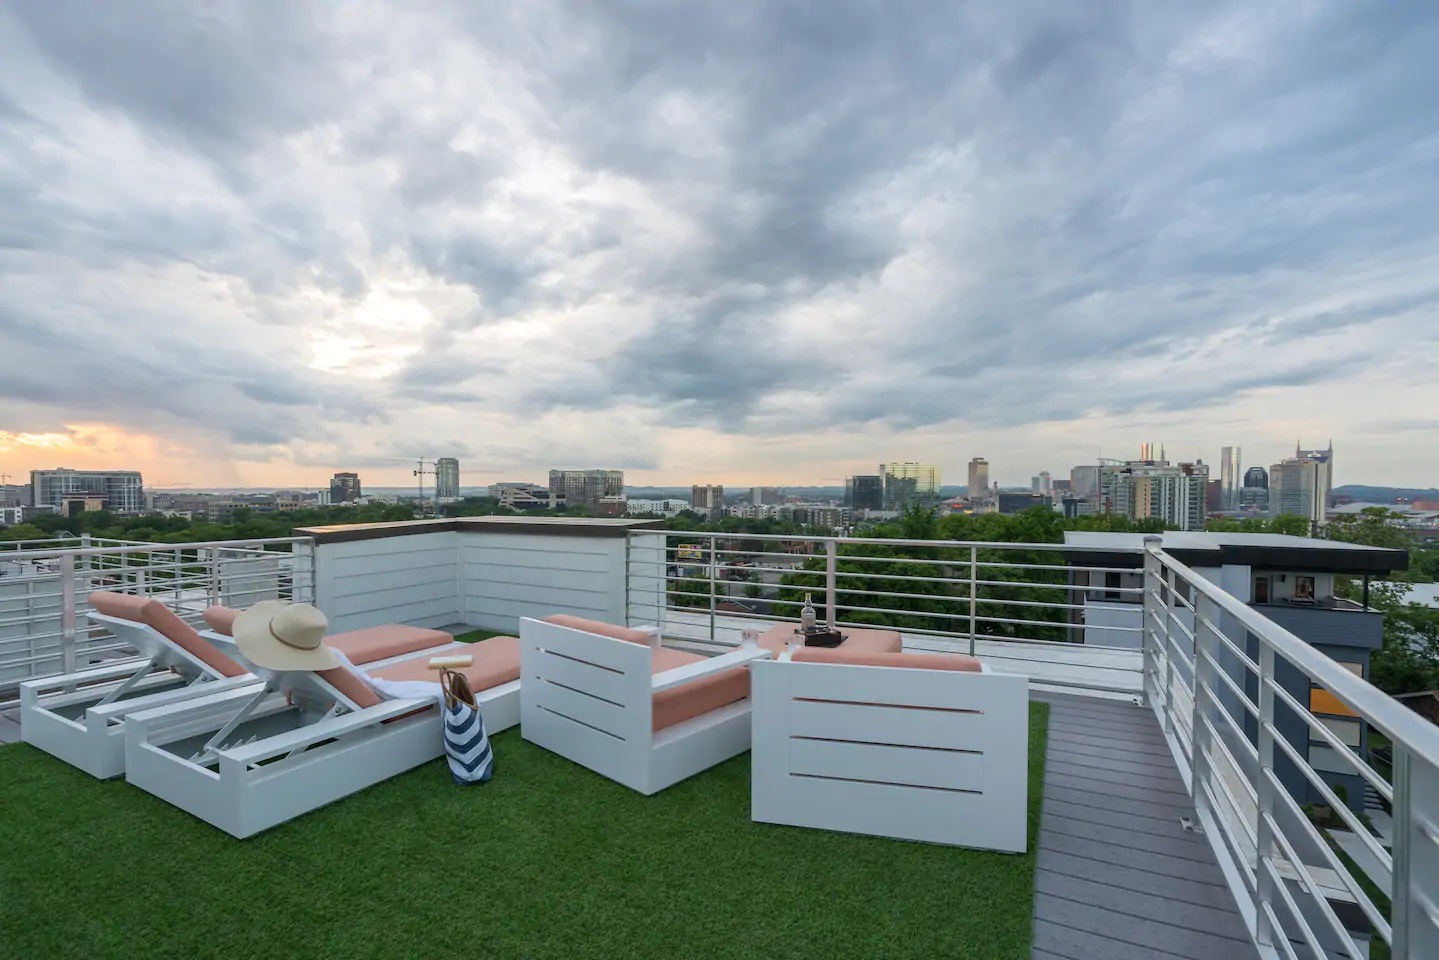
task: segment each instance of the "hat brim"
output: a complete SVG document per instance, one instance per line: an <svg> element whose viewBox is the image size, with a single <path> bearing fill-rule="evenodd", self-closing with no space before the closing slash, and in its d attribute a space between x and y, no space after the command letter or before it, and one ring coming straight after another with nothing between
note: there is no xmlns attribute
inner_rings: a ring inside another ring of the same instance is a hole
<svg viewBox="0 0 1439 960"><path fill-rule="evenodd" d="M302 670L311 671L327 670L340 666L340 662L334 651L322 643L314 649L303 649L287 645L271 633L271 621L290 604L285 601L261 601L239 614L234 621L232 632L238 650L242 657L256 667L278 671Z"/></svg>

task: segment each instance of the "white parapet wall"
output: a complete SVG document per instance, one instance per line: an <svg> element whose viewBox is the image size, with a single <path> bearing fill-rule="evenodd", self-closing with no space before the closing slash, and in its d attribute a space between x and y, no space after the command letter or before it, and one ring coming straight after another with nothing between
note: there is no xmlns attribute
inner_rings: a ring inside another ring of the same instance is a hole
<svg viewBox="0 0 1439 960"><path fill-rule="evenodd" d="M494 517L306 529L298 532L315 537L316 599L337 632L388 623L438 627L466 624L481 629L514 632L521 617L541 618L559 612L623 625L626 618L626 533L653 525L653 521Z"/></svg>

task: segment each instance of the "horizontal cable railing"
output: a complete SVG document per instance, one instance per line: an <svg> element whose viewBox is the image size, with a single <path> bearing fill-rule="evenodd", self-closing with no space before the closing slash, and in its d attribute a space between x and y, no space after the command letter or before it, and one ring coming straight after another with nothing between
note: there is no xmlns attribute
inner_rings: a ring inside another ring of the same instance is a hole
<svg viewBox="0 0 1439 960"><path fill-rule="evenodd" d="M905 635L907 648L975 653L1046 684L1138 696L1142 691L1142 551L1099 549L1052 543L971 542L649 531L630 533L626 576L628 621L657 626L676 639L720 646L736 646L745 627L767 628L797 621L808 593L823 619L842 628L892 628ZM1116 554L1132 554L1132 565L1112 566Z"/></svg>
<svg viewBox="0 0 1439 960"><path fill-rule="evenodd" d="M1367 957L1372 941L1383 941L1395 957L1439 958L1439 729L1152 543L1147 547L1144 601L1144 688L1253 937L1264 956ZM1392 744L1392 773L1386 775L1369 762L1368 740L1378 733ZM1368 790L1392 806L1392 829L1382 830L1363 805ZM1329 694L1318 703L1332 714L1313 713L1312 690Z"/></svg>
<svg viewBox="0 0 1439 960"><path fill-rule="evenodd" d="M190 623L199 623L204 609L215 604L244 608L263 599L313 600L315 593L313 542L308 538L282 538L177 544L137 543L81 539L25 543L23 548L0 552L0 707L18 697L18 685L26 679L69 672L132 652L112 635L86 618L89 594L101 589L156 597Z"/></svg>

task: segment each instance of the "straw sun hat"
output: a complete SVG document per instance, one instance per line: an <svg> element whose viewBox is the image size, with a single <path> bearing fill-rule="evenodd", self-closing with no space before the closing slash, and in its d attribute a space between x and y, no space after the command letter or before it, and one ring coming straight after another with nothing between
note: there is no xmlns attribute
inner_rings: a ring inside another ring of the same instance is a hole
<svg viewBox="0 0 1439 960"><path fill-rule="evenodd" d="M320 610L308 604L279 601L261 601L239 614L234 621L232 632L240 654L255 666L272 670L323 670L338 667L340 663L333 651L321 642L328 628L328 620Z"/></svg>

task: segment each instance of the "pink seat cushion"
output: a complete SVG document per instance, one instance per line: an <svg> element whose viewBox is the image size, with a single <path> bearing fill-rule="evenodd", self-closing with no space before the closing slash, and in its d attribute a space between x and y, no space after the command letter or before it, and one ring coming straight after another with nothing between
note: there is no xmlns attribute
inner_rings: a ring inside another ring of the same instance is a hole
<svg viewBox="0 0 1439 960"><path fill-rule="evenodd" d="M796 662L804 662L859 665L974 672L981 672L982 668L978 659L965 655L953 654L927 654L849 650L847 643L837 648L805 647L794 652L791 659Z"/></svg>
<svg viewBox="0 0 1439 960"><path fill-rule="evenodd" d="M744 667L737 667L715 675L695 680L653 695L652 714L652 729L657 732L748 697L750 692L749 671ZM705 660L701 655L663 648L653 653L653 673L657 674L671 669Z"/></svg>
<svg viewBox="0 0 1439 960"><path fill-rule="evenodd" d="M902 648L902 638L899 632L890 630L841 627L840 631L847 638L839 649L858 651L883 652L900 652ZM786 648L794 631L794 624L777 624L759 637L759 645L769 650L777 656Z"/></svg>
<svg viewBox="0 0 1439 960"><path fill-rule="evenodd" d="M472 643L444 654L457 656L467 654L472 657L472 665L455 669L466 677L472 689L477 692L518 680L520 676L520 647L518 638L507 636L496 636ZM439 682L439 672L428 668L429 656L418 656L405 661L375 670L372 675L382 679L394 681L420 681Z"/></svg>
<svg viewBox="0 0 1439 960"><path fill-rule="evenodd" d="M393 624L361 629L327 636L324 642L329 646L344 653L353 664L360 665L450 644L454 638L442 631L403 625ZM212 630L226 636L232 636L234 621L241 611L217 605L206 609L202 615Z"/></svg>
<svg viewBox="0 0 1439 960"><path fill-rule="evenodd" d="M89 595L89 603L98 613L147 625L179 647L192 655L224 677L241 676L247 672L241 665L217 649L177 615L157 599L105 591L97 591Z"/></svg>
<svg viewBox="0 0 1439 960"><path fill-rule="evenodd" d="M344 666L316 672L316 676L324 680L362 709L379 705L383 700L365 681L358 677Z"/></svg>
<svg viewBox="0 0 1439 960"><path fill-rule="evenodd" d="M552 615L544 618L544 622L646 646L650 643L649 633L608 623L586 619L569 615Z"/></svg>
<svg viewBox="0 0 1439 960"><path fill-rule="evenodd" d="M364 664L451 644L454 638L443 631L398 624L392 624L361 629L327 636L324 641L326 645L345 654L352 663Z"/></svg>

